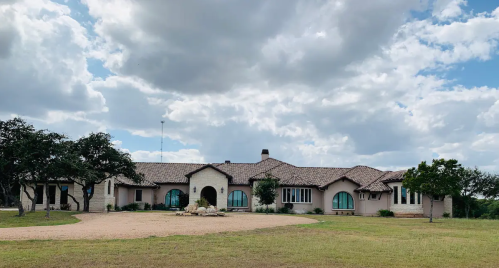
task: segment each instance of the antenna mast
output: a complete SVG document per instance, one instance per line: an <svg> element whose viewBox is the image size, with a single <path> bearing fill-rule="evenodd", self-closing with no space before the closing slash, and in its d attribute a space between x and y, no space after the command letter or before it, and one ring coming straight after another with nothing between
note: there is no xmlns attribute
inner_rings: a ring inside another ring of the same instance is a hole
<svg viewBox="0 0 499 268"><path fill-rule="evenodd" d="M163 152L163 132L164 122L166 121L162 120L161 122L162 126L161 142L161 162L162 164Z"/></svg>

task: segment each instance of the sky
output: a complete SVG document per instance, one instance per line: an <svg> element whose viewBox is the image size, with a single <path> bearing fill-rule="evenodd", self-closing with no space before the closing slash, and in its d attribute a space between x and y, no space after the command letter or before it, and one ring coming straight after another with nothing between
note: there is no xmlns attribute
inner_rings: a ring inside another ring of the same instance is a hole
<svg viewBox="0 0 499 268"><path fill-rule="evenodd" d="M226 161L252 163L259 161L261 149L269 149L271 157L299 166L349 167L365 165L385 170L405 169L435 158L454 158L464 165L494 171L499 169L499 0L394 0L268 1L210 0L206 1L100 0L0 0L0 120L20 116L38 128L64 133L73 139L99 131L111 133L115 147L130 153L135 161L159 162L163 121L163 162L209 163Z"/></svg>

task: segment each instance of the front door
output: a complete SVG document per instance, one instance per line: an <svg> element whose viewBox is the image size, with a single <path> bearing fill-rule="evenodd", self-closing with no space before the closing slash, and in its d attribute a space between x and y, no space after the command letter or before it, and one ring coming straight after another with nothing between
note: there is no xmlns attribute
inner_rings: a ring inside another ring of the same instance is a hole
<svg viewBox="0 0 499 268"><path fill-rule="evenodd" d="M208 201L209 205L216 206L217 204L217 194L216 189L210 186L207 186L203 188L201 192L201 197L203 197Z"/></svg>

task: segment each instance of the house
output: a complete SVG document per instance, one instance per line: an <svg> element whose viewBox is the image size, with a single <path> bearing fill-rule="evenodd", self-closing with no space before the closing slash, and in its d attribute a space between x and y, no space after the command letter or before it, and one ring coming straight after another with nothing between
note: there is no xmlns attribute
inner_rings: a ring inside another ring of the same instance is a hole
<svg viewBox="0 0 499 268"><path fill-rule="evenodd" d="M261 155L261 161L254 163L232 163L228 160L223 163L202 164L180 163L137 163L137 170L145 175L145 180L140 183L135 183L124 177L110 179L96 186L90 205L90 210L103 211L108 204L123 206L133 202L138 203L143 207L145 203L154 204L163 204L172 208L179 208L179 194L188 192L190 205L203 196L213 205L230 210L245 211L255 211L259 206L257 198L252 194L252 188L269 173L280 182L279 196L271 207L278 208L282 207L287 203L292 203L294 212L305 213L319 207L327 214L372 216L382 209L390 210L400 217L421 217L429 215L430 205L429 197L411 191L402 186L404 170L398 171L383 171L365 166L356 166L351 168L299 167L269 157L269 150L263 149ZM75 208L73 200L67 197L69 192L83 205L81 187L68 182L61 182L62 188L50 185L48 190L52 193L51 204L56 208L65 203L70 203ZM437 197L433 210L435 217L441 217L445 211L452 214L452 197ZM45 209L45 198L41 198L36 209ZM23 193L22 200L25 207L32 203ZM41 195L45 190L41 185L37 189Z"/></svg>

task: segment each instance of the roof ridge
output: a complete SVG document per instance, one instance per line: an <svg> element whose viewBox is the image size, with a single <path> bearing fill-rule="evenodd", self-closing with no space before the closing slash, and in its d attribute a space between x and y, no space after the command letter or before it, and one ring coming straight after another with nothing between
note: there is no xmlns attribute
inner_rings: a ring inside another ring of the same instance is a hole
<svg viewBox="0 0 499 268"><path fill-rule="evenodd" d="M386 176L387 175L393 172L391 171L383 171L383 174L381 176L377 177L368 183L361 187L362 188L367 187L379 180Z"/></svg>
<svg viewBox="0 0 499 268"><path fill-rule="evenodd" d="M294 165L292 165L282 161L280 161L281 163L267 170L265 170L256 174L255 174L249 178L254 178L254 177L263 173L267 173L272 170L285 164L292 166ZM267 159L260 161L261 162L266 160ZM276 177L278 176L272 175Z"/></svg>

